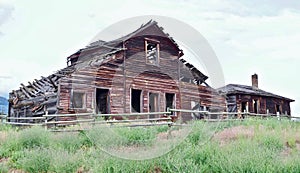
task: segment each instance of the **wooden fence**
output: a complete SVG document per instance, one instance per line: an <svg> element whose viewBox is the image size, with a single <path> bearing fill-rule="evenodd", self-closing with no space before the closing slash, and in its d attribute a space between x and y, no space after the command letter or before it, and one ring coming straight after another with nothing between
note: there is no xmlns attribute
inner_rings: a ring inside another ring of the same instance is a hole
<svg viewBox="0 0 300 173"><path fill-rule="evenodd" d="M151 126L166 125L170 126L173 124L171 112L153 112L149 113L135 113L113 114L95 114L91 113L69 114L56 114L48 115L47 113L41 117L13 117L1 116L0 118L2 123L7 124L21 126L43 126L47 129L50 127L57 127L73 125L81 124L85 123L92 124L102 124L117 125L114 127L128 127L147 126ZM159 118L137 118L140 116L144 116L146 115L159 115ZM127 119L117 120L113 119L105 120L105 117L121 117L126 118L131 118ZM75 120L60 120L58 119L65 117L71 119ZM50 117L53 120L49 121Z"/></svg>
<svg viewBox="0 0 300 173"><path fill-rule="evenodd" d="M274 117L280 120L283 118L299 118L286 115L272 114L257 114L245 112L213 112L192 110L178 109L169 109L165 112L136 113L112 114L95 114L91 113L71 114L56 114L48 115L47 113L41 117L9 117L1 115L0 118L2 123L7 124L21 126L43 126L47 129L49 127L56 127L73 125L86 123L91 124L105 124L114 125L125 127L149 126L164 125L172 126L175 123L171 120L175 117L172 117L174 112L193 113L197 113L202 115L202 120L211 122L228 121L233 121L243 119L250 117L258 117L263 118ZM116 120L112 119L108 120L103 120L107 117L121 117L132 117L129 119ZM139 116L146 116L159 115L159 118L144 118L140 119ZM74 120L58 120L63 117L73 117ZM48 120L53 119L50 121Z"/></svg>

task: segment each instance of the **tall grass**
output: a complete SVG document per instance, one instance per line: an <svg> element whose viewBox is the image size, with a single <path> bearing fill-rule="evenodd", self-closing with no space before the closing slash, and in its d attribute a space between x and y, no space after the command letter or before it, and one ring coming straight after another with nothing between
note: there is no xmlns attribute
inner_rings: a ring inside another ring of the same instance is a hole
<svg viewBox="0 0 300 173"><path fill-rule="evenodd" d="M300 151L299 147L300 135L300 124L295 122L286 121L252 119L242 121L226 122L220 124L214 123L209 124L200 122L194 124L188 137L178 145L170 152L160 157L154 159L137 161L117 158L104 152L95 144L108 145L138 147L142 147L153 144L158 133L165 133L170 129L166 126L146 128L95 128L90 131L78 133L50 133L39 127L30 128L18 131L10 127L7 129L4 128L4 132L8 134L4 141L0 142L0 172L7 172L13 169L22 170L26 172L300 172ZM253 136L236 135L236 137L226 140L225 142L213 137L214 132L218 133L224 130L236 126L253 130Z"/></svg>
<svg viewBox="0 0 300 173"><path fill-rule="evenodd" d="M1 144L0 153L0 157L9 157L13 153L20 150L33 148L38 147L48 147L49 145L50 139L49 141L50 132L44 130L43 128L39 127L33 127L21 131L19 132L11 131L8 132L9 134L6 140Z"/></svg>

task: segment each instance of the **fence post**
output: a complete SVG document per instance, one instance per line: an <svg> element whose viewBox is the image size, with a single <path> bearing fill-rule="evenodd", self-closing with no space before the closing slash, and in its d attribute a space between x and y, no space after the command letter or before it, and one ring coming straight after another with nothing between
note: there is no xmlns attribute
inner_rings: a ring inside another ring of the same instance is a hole
<svg viewBox="0 0 300 173"><path fill-rule="evenodd" d="M279 112L277 112L277 118L279 122L281 120Z"/></svg>
<svg viewBox="0 0 300 173"><path fill-rule="evenodd" d="M46 109L45 114L46 115L45 119L44 124L45 122L45 130L47 130L47 119L48 111Z"/></svg>

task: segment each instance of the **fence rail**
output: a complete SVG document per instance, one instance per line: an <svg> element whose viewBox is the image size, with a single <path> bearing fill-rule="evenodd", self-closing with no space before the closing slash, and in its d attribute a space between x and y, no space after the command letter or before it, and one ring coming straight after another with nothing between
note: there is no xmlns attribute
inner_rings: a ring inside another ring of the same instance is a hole
<svg viewBox="0 0 300 173"><path fill-rule="evenodd" d="M294 117L286 115L272 114L258 114L246 112L214 112L194 110L178 109L169 109L165 112L160 112L138 113L110 114L95 114L91 113L69 114L54 114L50 115L46 114L40 117L11 117L0 115L1 122L7 124L13 125L28 126L45 126L46 129L49 126L62 126L80 124L84 123L93 124L108 124L112 125L117 124L122 124L127 127L147 126L166 125L177 125L172 122L174 117L177 118L173 113L175 112L188 113L199 113L203 116L203 120L208 122L231 121L235 121L240 119L238 118L259 117L264 118L273 117L278 118L279 121L282 118L296 119L300 119L299 117ZM101 118L108 117L121 117L126 117L120 120L101 120ZM146 115L161 115L160 118L136 118L139 116L144 116ZM65 117L72 117L74 120L61 120L58 118L63 118ZM135 117L132 119L125 119L129 117ZM214 118L210 118L214 115ZM53 119L50 121L51 117Z"/></svg>
<svg viewBox="0 0 300 173"><path fill-rule="evenodd" d="M53 114L49 115L46 111L46 114L40 117L13 117L1 116L0 119L2 119L2 123L6 124L24 126L45 126L46 129L49 126L62 126L80 124L84 123L95 124L123 124L124 127L150 126L165 125L171 125L172 123L171 112L159 112L139 113L135 113L113 114L98 114L90 113L68 114ZM118 117L121 116L127 118L134 117L133 119L111 120L103 120L100 118L111 117ZM163 115L159 118L136 118L139 116L144 116L146 115ZM61 120L58 118L64 118L66 117L70 118L74 120ZM27 121L40 121L38 122L25 122ZM139 122L141 124L135 124ZM53 119L51 121L48 119Z"/></svg>

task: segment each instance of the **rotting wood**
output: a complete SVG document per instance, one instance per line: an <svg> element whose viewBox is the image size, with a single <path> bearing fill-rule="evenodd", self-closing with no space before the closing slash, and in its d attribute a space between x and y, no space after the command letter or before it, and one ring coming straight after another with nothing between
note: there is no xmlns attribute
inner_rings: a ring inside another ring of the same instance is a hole
<svg viewBox="0 0 300 173"><path fill-rule="evenodd" d="M123 38L110 42L101 42L93 43L85 48L68 57L67 60L70 64L66 68L62 69L47 77L41 76L41 80L35 80L27 86L23 85L16 93L12 92L9 99L12 106L14 114L9 116L42 116L43 111L47 111L50 119L54 117L53 114L69 114L70 116L62 116L57 118L57 120L66 120L75 121L78 117L75 116L71 117L71 114L82 113L93 113L97 112L96 98L97 94L97 88L109 89L109 96L107 99L107 109L109 114L121 113L126 115L131 113L131 97L130 92L132 88L141 90L141 108L142 118L150 118L146 113L152 111L150 107L151 101L149 97L150 93L157 93L157 111L164 112L166 108L165 93L174 94L174 99L172 104L175 108L190 109L191 105L191 101L199 102L201 99L201 104L206 106L223 108L226 100L207 86L199 85L206 82L207 77L194 67L182 58L183 53L174 40L167 35L157 26L156 22L149 22L139 30ZM146 64L145 43L145 38L159 43L159 65ZM84 92L84 108L76 108L72 107L72 92ZM182 77L191 83L185 82L180 80ZM153 114L155 118L159 118L160 114ZM193 118L190 116L185 116L187 120ZM24 105L25 102L34 104Z"/></svg>

